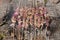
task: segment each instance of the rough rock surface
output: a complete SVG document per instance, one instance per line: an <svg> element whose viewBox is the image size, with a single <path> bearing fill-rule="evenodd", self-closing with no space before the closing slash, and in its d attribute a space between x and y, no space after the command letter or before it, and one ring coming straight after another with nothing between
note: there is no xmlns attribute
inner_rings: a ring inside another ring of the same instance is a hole
<svg viewBox="0 0 60 40"><path fill-rule="evenodd" d="M59 0L49 0L46 5L48 12L49 15L53 17L60 17L60 2L59 3L57 3ZM55 21L56 22L56 26L57 28L56 29L58 30L50 37L50 40L60 40L60 19L58 19ZM57 3L57 4L56 4ZM53 25L54 26L54 25Z"/></svg>
<svg viewBox="0 0 60 40"><path fill-rule="evenodd" d="M57 2L54 3L55 0L51 1L53 0L49 0L46 5L48 12L49 15L55 17L59 17L60 15L59 11L60 13L60 3L56 4Z"/></svg>

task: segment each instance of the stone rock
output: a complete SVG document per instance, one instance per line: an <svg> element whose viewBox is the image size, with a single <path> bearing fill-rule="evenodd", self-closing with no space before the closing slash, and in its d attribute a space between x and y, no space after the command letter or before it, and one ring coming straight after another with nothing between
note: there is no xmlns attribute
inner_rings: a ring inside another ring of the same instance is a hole
<svg viewBox="0 0 60 40"><path fill-rule="evenodd" d="M55 17L59 17L60 15L59 11L60 13L60 2L59 4L55 4L54 5L53 0L49 0L46 5L49 16ZM57 2L58 2L58 1L57 0Z"/></svg>
<svg viewBox="0 0 60 40"><path fill-rule="evenodd" d="M59 0L48 0L48 1L46 5L48 13L49 16L56 17L60 17L60 3L56 4ZM60 29L60 25L59 27L60 23L60 21L57 22L58 21L54 21L57 23L56 24L52 23L54 24L50 25L56 27L54 26L58 27L55 29L57 29L55 33L50 37L50 40L60 40L60 36L59 38L60 34L60 31L59 33ZM58 18L57 20L59 20Z"/></svg>
<svg viewBox="0 0 60 40"><path fill-rule="evenodd" d="M60 18L60 3L56 4L56 8L57 14Z"/></svg>
<svg viewBox="0 0 60 40"><path fill-rule="evenodd" d="M60 0L49 0L51 3L55 4Z"/></svg>
<svg viewBox="0 0 60 40"><path fill-rule="evenodd" d="M5 1L1 0L0 7L0 18L1 18L6 14L6 10L9 5L8 1L4 0Z"/></svg>

